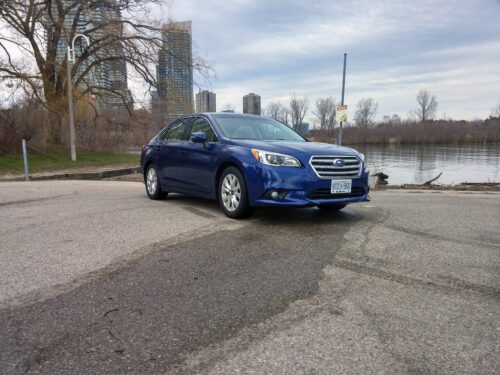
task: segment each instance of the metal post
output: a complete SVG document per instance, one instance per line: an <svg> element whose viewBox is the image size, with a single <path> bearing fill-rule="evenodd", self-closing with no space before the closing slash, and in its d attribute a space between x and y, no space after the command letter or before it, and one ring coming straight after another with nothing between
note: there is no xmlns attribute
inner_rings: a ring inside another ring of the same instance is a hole
<svg viewBox="0 0 500 375"><path fill-rule="evenodd" d="M71 160L76 161L75 137L74 130L74 114L73 109L72 86L72 80L71 75L70 62L71 50L69 46L67 48L67 75L68 97L69 112L70 130L70 134L71 156Z"/></svg>
<svg viewBox="0 0 500 375"><path fill-rule="evenodd" d="M26 140L24 139L22 139L22 147L24 163L25 181L29 181L28 167L27 154Z"/></svg>
<svg viewBox="0 0 500 375"><path fill-rule="evenodd" d="M346 69L346 59L347 55L348 54L344 53L344 59L343 72L342 91L341 105L343 106L344 104L345 83ZM339 136L339 145L342 145L342 127L343 123L341 122L340 121Z"/></svg>

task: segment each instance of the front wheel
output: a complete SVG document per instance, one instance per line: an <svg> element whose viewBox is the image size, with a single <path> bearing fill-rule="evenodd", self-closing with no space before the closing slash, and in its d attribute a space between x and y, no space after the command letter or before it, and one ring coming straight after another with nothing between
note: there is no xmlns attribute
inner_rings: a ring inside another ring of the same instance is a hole
<svg viewBox="0 0 500 375"><path fill-rule="evenodd" d="M159 176L156 168L154 164L150 164L147 169L146 174L146 191L149 198L154 200L158 200L166 197L167 193L162 191L160 184Z"/></svg>
<svg viewBox="0 0 500 375"><path fill-rule="evenodd" d="M220 178L218 188L218 198L222 209L228 217L236 219L247 216L250 212L250 208L248 202L248 198L245 180L241 172L236 167L228 167L223 172Z"/></svg>

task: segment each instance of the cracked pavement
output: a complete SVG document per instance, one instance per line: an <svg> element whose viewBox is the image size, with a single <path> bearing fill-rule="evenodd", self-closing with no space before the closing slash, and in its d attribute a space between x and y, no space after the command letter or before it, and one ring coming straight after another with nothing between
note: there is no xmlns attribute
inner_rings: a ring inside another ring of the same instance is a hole
<svg viewBox="0 0 500 375"><path fill-rule="evenodd" d="M108 182L67 182L71 192L80 191L77 198L59 194L54 186L37 183L38 195L24 195L0 185L0 191L10 191L8 198L0 198L0 229L3 239L0 245L0 374L429 374L498 374L500 366L500 234L500 193L389 191L372 193L372 202L352 205L337 213L325 213L316 209L258 210L251 219L237 222L224 218L216 203L174 195L162 203L146 200L142 183ZM63 236L73 236L77 247L68 252ZM70 220L77 221L81 229L71 232L63 224ZM123 241L105 241L112 234ZM62 226L69 232L56 233ZM40 219L48 215L53 221Z"/></svg>

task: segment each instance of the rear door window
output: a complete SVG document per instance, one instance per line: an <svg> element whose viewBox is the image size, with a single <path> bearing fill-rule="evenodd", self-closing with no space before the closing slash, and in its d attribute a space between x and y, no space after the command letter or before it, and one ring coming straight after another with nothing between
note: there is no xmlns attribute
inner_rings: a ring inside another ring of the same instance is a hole
<svg viewBox="0 0 500 375"><path fill-rule="evenodd" d="M160 139L160 140L165 141L183 141L187 140L186 130L187 126L187 120L181 120L176 122L169 126L167 130L161 134Z"/></svg>

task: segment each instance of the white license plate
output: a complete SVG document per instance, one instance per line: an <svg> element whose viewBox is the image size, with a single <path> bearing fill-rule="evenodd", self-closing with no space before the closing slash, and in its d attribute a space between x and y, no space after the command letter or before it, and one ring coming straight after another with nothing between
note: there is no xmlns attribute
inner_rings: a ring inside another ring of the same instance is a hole
<svg viewBox="0 0 500 375"><path fill-rule="evenodd" d="M352 182L351 178L346 180L332 180L331 183L331 194L347 193L351 193Z"/></svg>

